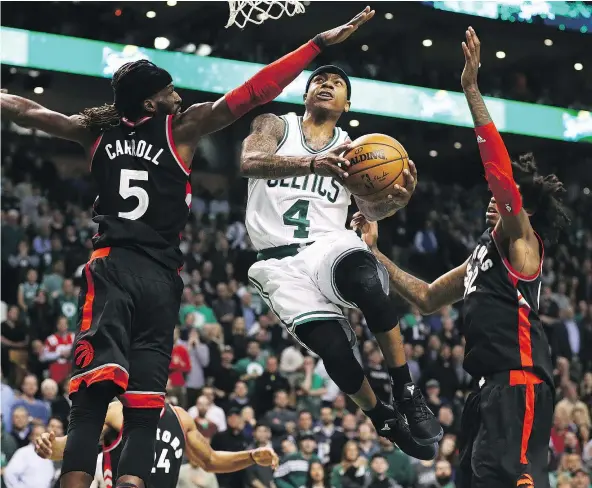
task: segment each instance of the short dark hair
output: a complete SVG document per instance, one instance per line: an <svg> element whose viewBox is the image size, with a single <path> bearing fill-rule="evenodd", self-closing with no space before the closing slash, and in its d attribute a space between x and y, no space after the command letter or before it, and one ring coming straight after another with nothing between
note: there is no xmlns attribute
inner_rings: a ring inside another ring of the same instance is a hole
<svg viewBox="0 0 592 488"><path fill-rule="evenodd" d="M538 168L532 153L528 153L519 157L517 161L512 162L514 178L520 189L525 209L532 213L530 220L533 228L543 239L551 243L556 242L561 232L570 222L570 217L562 201L562 195L565 191L562 183L555 174L543 176L538 173Z"/></svg>

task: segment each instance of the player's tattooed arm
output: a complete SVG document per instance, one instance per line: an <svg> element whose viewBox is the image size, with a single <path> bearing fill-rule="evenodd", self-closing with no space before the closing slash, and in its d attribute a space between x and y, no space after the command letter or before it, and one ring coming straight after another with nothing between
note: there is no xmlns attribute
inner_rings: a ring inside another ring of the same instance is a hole
<svg viewBox="0 0 592 488"><path fill-rule="evenodd" d="M92 133L83 125L83 118L79 115L68 116L61 113L50 110L43 106L31 100L18 96L3 92L0 95L0 108L2 116L22 127L32 128L40 130L57 137L77 142L87 149L94 143Z"/></svg>
<svg viewBox="0 0 592 488"><path fill-rule="evenodd" d="M377 202L369 202L360 197L354 196L358 208L363 215L370 221L378 221L393 215L408 204L417 184L417 170L413 161L409 161L409 169L405 169L403 172L405 180L403 186L397 184L393 186L391 193L387 195L384 200Z"/></svg>
<svg viewBox="0 0 592 488"><path fill-rule="evenodd" d="M209 443L197 429L194 421L185 410L179 407L174 407L186 436L187 444L187 455L190 460L201 467L208 472L217 473L228 473L239 471L255 464L263 466L271 466L273 470L277 467L279 460L275 452L269 448L263 448L246 451L234 452L217 451L212 448Z"/></svg>
<svg viewBox="0 0 592 488"><path fill-rule="evenodd" d="M283 119L272 114L263 114L253 119L250 135L243 141L240 166L242 176L255 179L276 179L314 174L336 177L343 179L347 177L345 169L351 163L340 155L349 149L349 143L344 143L321 155L307 156L288 156L275 154L287 131L286 123Z"/></svg>
<svg viewBox="0 0 592 488"><path fill-rule="evenodd" d="M452 304L462 299L464 294L464 281L468 260L460 266L448 272L430 284L402 270L383 254L379 250L377 246L378 236L378 224L367 220L361 213L357 213L353 218L351 223L352 229L361 231L362 238L377 258L387 269L391 283L396 292L408 302L418 307L422 314L433 313L443 306Z"/></svg>

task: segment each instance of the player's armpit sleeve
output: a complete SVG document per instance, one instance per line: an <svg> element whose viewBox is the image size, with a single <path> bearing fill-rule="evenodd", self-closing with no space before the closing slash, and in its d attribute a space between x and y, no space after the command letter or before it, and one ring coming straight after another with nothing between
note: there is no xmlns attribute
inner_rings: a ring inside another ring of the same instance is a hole
<svg viewBox="0 0 592 488"><path fill-rule="evenodd" d="M504 143L494 123L489 124L475 128L475 131L483 165L485 170L485 175L497 204L498 210L502 215L516 215L522 210L522 198L513 177L512 167L510 158Z"/></svg>
<svg viewBox="0 0 592 488"><path fill-rule="evenodd" d="M321 51L320 47L312 40L262 69L242 85L225 95L225 99L230 110L235 117L240 117L257 106L270 102L280 94L284 88L294 80Z"/></svg>

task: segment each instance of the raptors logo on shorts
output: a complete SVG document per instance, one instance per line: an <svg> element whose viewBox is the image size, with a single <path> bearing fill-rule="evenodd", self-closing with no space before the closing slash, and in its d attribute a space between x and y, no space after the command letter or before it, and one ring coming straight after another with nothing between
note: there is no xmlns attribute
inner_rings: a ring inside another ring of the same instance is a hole
<svg viewBox="0 0 592 488"><path fill-rule="evenodd" d="M85 340L81 340L77 345L74 353L74 357L75 363L78 367L82 368L86 368L92 361L94 357L94 348L89 342Z"/></svg>

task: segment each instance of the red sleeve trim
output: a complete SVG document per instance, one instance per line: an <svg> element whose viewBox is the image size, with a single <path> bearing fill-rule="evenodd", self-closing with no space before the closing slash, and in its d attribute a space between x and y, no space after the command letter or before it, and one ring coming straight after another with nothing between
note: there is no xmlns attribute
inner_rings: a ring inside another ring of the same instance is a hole
<svg viewBox="0 0 592 488"><path fill-rule="evenodd" d="M104 133L101 133L97 138L91 147L89 154L89 170L92 170L92 165L94 157L99 145L100 145Z"/></svg>
<svg viewBox="0 0 592 488"><path fill-rule="evenodd" d="M493 230L492 235L494 242L499 253L503 263L510 275L519 280L529 282L536 280L540 275L542 271L543 262L544 258L544 245L542 240L538 234L534 232L539 244L541 254L540 259L539 266L537 272L531 275L526 275L519 272L514 268L512 266L509 260L505 254L500 243L498 241L499 236L495 230Z"/></svg>
<svg viewBox="0 0 592 488"><path fill-rule="evenodd" d="M170 152L183 172L188 176L190 175L191 171L190 169L180 156L174 142L173 135L172 124L174 115L167 115L166 122L166 137Z"/></svg>

